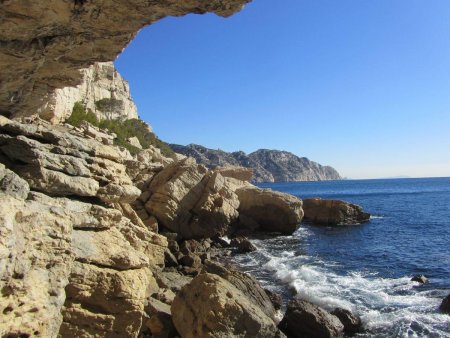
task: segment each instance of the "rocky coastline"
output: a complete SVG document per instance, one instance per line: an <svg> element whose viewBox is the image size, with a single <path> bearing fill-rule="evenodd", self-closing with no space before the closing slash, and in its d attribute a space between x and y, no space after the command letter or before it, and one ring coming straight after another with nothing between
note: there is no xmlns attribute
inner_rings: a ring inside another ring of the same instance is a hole
<svg viewBox="0 0 450 338"><path fill-rule="evenodd" d="M127 84L109 64L133 38L141 28L165 17L210 12L226 17L240 10L250 0L186 1L117 1L113 2L65 1L58 3L45 1L3 1L0 24L2 79L0 89L0 336L11 338L44 337L157 337L296 337L312 334L316 337L337 337L360 329L359 320L341 308L330 313L312 304L295 299L289 302L283 318L276 311L286 308L280 296L262 288L255 278L223 263L223 257L250 252L256 249L246 237L258 231L284 236L295 232L304 216L303 201L293 196L255 187L249 182L251 175L247 168L219 168L211 170L188 157L177 154L166 156L153 145L139 150L141 144L134 139L128 141L140 151L135 154L115 143L117 136L86 122L76 126L64 123L74 104L80 102L100 118L137 117ZM354 205L340 205L336 224L359 221L367 216ZM448 312L448 298L441 305L442 312Z"/></svg>
<svg viewBox="0 0 450 338"><path fill-rule="evenodd" d="M3 314L0 326L2 336L71 337L91 336L108 337L201 337L220 336L283 337L287 329L280 330L275 308L281 308L279 297L264 290L254 278L220 263L216 258L256 250L244 236L260 231L282 235L294 233L303 218L302 201L290 195L257 188L248 182L249 172L244 169L209 170L192 159L181 156L165 158L157 148L149 147L133 157L124 149L113 145L107 133L87 124L78 128L65 124L55 126L37 117L12 120L0 117L1 201L0 217L4 225L1 229L1 289L0 306ZM204 312L191 310L204 308L207 303L209 311ZM233 239L229 243L223 240L222 235Z"/></svg>

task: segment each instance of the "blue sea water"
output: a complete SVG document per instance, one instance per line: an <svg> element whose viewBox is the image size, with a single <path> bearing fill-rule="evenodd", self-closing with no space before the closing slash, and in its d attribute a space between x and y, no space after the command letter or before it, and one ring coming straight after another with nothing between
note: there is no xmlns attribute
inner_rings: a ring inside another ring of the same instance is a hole
<svg viewBox="0 0 450 338"><path fill-rule="evenodd" d="M282 293L286 299L293 296L309 300L330 310L336 307L347 308L361 316L366 331L358 337L450 337L450 316L439 313L438 308L443 298L450 293L450 178L354 180L264 184L259 186L292 194L301 198L317 197L344 200L360 205L372 215L370 222L358 225L333 227L324 227L304 224L290 237L257 237L250 239L259 249L254 253L235 257L245 271L253 273L265 286ZM429 278L429 283L424 285L411 281L411 276L422 273Z"/></svg>

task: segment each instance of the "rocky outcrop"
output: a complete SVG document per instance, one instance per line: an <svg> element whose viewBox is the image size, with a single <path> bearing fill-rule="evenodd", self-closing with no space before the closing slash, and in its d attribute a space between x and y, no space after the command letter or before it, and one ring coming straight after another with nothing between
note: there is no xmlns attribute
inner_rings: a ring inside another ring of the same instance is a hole
<svg viewBox="0 0 450 338"><path fill-rule="evenodd" d="M149 198L144 202L146 210L157 218L160 223L168 229L179 234L185 238L204 238L224 234L231 223L237 219L239 202L237 196L228 186L224 178L218 172L208 172L206 168L197 164L191 157L181 161L172 163L167 166L153 178L148 188Z"/></svg>
<svg viewBox="0 0 450 338"><path fill-rule="evenodd" d="M303 207L305 219L319 225L336 225L359 224L370 220L370 214L364 212L360 206L343 201L337 200L323 200L319 198L303 199Z"/></svg>
<svg viewBox="0 0 450 338"><path fill-rule="evenodd" d="M200 13L212 12L222 16L228 16L240 10L249 0L222 0L207 2L198 0L188 1L117 1L113 2L71 1L64 1L57 4L49 0L31 2L21 0L17 1L3 1L0 16L0 65L2 72L2 80L0 84L0 113L22 116L34 113L48 101L47 95L58 88L80 85L82 77L79 69L85 69L97 62L108 62L113 60L134 37L141 28L168 16L180 16L190 13Z"/></svg>
<svg viewBox="0 0 450 338"><path fill-rule="evenodd" d="M271 232L279 232L285 234L291 234L297 229L303 217L302 202L301 200L291 195L273 191L269 189L261 189L254 187L244 187L236 189L236 193L239 199L239 221L242 226L254 230L258 229Z"/></svg>
<svg viewBox="0 0 450 338"><path fill-rule="evenodd" d="M42 120L11 121L2 117L0 121L0 161L6 165L0 164L0 217L2 221L0 241L0 309L3 314L0 320L1 336L57 337L58 333L63 337L100 336L107 337L135 337L141 326L146 298L159 288L152 271L163 265L168 240L146 228L128 204L139 196L140 190L134 187L123 162L127 157L117 148L101 142L67 126L52 127Z"/></svg>
<svg viewBox="0 0 450 338"><path fill-rule="evenodd" d="M34 111L27 112L23 110L21 114L32 113L38 113L40 117L54 123L60 123L64 121L69 117L76 102L80 102L86 110L92 111L100 120L107 119L134 119L138 118L136 106L131 97L128 82L122 78L115 68L113 62L105 62L101 63L96 63L89 67L80 71L82 78L81 83L75 87L66 87L55 90L42 99L42 105Z"/></svg>
<svg viewBox="0 0 450 338"><path fill-rule="evenodd" d="M220 337L283 337L272 319L267 316L263 311L246 297L240 290L224 279L216 275L205 273L194 278L192 282L183 287L174 300L171 309L174 325L182 337L187 338Z"/></svg>
<svg viewBox="0 0 450 338"><path fill-rule="evenodd" d="M332 315L323 309L306 301L300 300L291 300L288 304L287 310L282 320L279 325L280 329L289 337L294 338L308 337L323 338L332 338L343 337L344 326L336 316Z"/></svg>
<svg viewBox="0 0 450 338"><path fill-rule="evenodd" d="M185 146L171 144L172 149L178 153L195 158L198 163L202 164L211 169L218 167L240 166L252 169L253 173L252 179L252 183L271 182L315 181L330 180L338 180L342 178L334 168L327 166L323 166L304 157L301 158L289 152L276 150L261 149L247 155L241 151L229 153L219 150L209 149L198 145L192 144Z"/></svg>
<svg viewBox="0 0 450 338"><path fill-rule="evenodd" d="M107 203L114 202L128 203L133 201L140 195L140 191L135 187L126 173L126 167L123 162L123 156L117 147L106 145L94 139L86 139L84 134L77 130L62 126L52 128L49 124L39 120L33 121L28 119L27 124L4 119L0 124L0 151L10 164L10 168L26 180L32 189L45 192L54 196L65 196L96 197Z"/></svg>

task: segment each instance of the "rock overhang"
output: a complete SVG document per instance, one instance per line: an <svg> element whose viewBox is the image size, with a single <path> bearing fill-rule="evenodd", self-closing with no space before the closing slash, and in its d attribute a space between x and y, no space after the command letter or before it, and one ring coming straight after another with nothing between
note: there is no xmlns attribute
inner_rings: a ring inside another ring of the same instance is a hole
<svg viewBox="0 0 450 338"><path fill-rule="evenodd" d="M182 16L190 13L201 14L211 12L223 17L227 17L242 9L250 0L215 0L211 1L199 0L127 0L109 1L75 0L49 1L7 0L1 2L0 23L0 114L12 116L21 116L33 114L37 108L41 106L49 93L58 88L78 85L81 80L80 70L88 67L94 63L114 60L133 39L140 29L168 16Z"/></svg>

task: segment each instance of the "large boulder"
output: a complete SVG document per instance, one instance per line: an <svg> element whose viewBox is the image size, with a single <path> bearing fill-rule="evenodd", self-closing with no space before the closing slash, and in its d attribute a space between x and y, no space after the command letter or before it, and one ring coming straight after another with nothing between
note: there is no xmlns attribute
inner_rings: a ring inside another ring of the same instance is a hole
<svg viewBox="0 0 450 338"><path fill-rule="evenodd" d="M332 338L343 337L344 326L336 316L332 315L323 309L313 304L306 301L293 299L289 302L286 313L279 325L280 329L289 337L294 338L310 337L319 338Z"/></svg>
<svg viewBox="0 0 450 338"><path fill-rule="evenodd" d="M225 180L219 173L209 172L203 166L198 165L191 157L181 161L172 163L167 166L153 178L148 189L150 196L145 205L146 210L157 218L159 223L168 229L179 234L184 238L205 238L223 234L227 231L228 227L237 219L239 202L237 196L227 185Z"/></svg>
<svg viewBox="0 0 450 338"><path fill-rule="evenodd" d="M285 234L291 234L297 229L303 217L302 202L301 200L291 195L266 189L261 189L251 186L237 188L236 193L239 199L239 221L244 226L253 229L258 229L271 232L277 232Z"/></svg>
<svg viewBox="0 0 450 338"><path fill-rule="evenodd" d="M243 293L252 303L257 305L267 316L275 320L276 316L276 311L270 297L255 278L248 274L238 271L231 266L223 266L211 260L206 260L204 266L204 271L217 275L226 280Z"/></svg>
<svg viewBox="0 0 450 338"><path fill-rule="evenodd" d="M266 315L261 309L244 295L240 290L224 279L216 275L205 273L197 276L178 293L173 302L171 308L173 322L180 335L185 338L222 337L283 337L273 320Z"/></svg>
<svg viewBox="0 0 450 338"><path fill-rule="evenodd" d="M305 219L310 221L316 224L323 225L359 224L370 220L370 214L364 212L360 206L339 200L324 200L319 198L303 199L303 208L305 215Z"/></svg>

